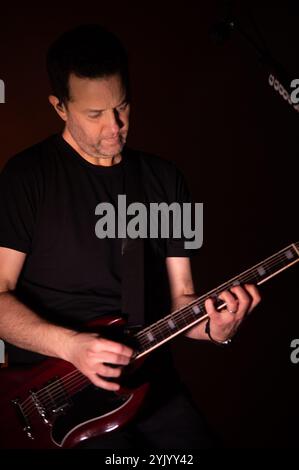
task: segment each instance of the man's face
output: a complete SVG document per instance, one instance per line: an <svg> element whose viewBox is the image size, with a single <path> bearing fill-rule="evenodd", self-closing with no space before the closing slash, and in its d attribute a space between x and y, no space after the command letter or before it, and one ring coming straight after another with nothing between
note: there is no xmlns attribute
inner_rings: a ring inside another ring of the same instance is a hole
<svg viewBox="0 0 299 470"><path fill-rule="evenodd" d="M80 78L71 73L69 80L69 91L70 99L67 104L66 115L66 128L80 149L91 157L110 158L119 154L122 150L125 144L128 132L129 124L129 115L130 107L127 101L126 91L123 86L121 79L119 75L113 75L108 77L96 79Z"/></svg>

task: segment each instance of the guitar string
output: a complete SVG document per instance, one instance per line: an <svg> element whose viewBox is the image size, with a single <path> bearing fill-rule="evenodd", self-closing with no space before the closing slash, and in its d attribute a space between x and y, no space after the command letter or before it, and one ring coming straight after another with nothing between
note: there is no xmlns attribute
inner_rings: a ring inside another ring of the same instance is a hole
<svg viewBox="0 0 299 470"><path fill-rule="evenodd" d="M56 379L51 385L45 386L39 390L36 394L40 400L40 396L44 395L46 396L48 392L48 389L51 390L53 385L54 390L62 386L60 385L67 385L69 380L72 380L74 375L82 375L80 371L76 368L75 370L67 374L61 378L60 379ZM27 403L27 402L32 403L32 397L30 396L21 403L20 404L23 410L24 405L25 407ZM63 380L63 384L59 383Z"/></svg>
<svg viewBox="0 0 299 470"><path fill-rule="evenodd" d="M278 256L277 254L267 259L267 263L262 262L255 268L251 268L246 271L242 274L233 279L239 278L239 281L244 282L245 280L252 279L253 276L258 277L252 273L257 271L259 266L263 265L264 268L268 268L277 262L285 261L285 258L287 251L286 249L285 252L281 253ZM200 298L199 297L179 311L178 310L177 315L182 315L191 308L191 305L197 303ZM221 286L221 289L217 288L211 291L210 295L217 295L217 290L219 290L218 294L219 293L224 290L225 290L224 285L231 285L230 281ZM44 387L45 391L44 394L49 393L53 394L50 391L56 383L52 383L51 386ZM154 327L147 327L152 331L161 329L160 328L159 324ZM58 381L63 381L63 384L67 385L67 383L71 378L70 376L66 381L64 377ZM42 394L41 393L43 389L37 392L39 399ZM137 339L142 343L142 337ZM200 317L195 316L194 319L200 319ZM26 400L22 404L22 409L25 404ZM73 371L70 375L77 372L78 371ZM57 388L59 388L61 384L57 384ZM158 322L163 322L164 318ZM248 278L248 274L252 275ZM28 399L31 400L31 397L28 397ZM193 312L191 310L189 313ZM34 403L32 401L33 405L34 407ZM172 319L173 317L171 313ZM138 337L138 333L136 336ZM193 314L194 316L194 311Z"/></svg>
<svg viewBox="0 0 299 470"><path fill-rule="evenodd" d="M42 403L43 408L48 408L48 406L53 407L57 407L61 406L66 403L73 396L73 392L77 393L85 388L93 383L86 377L82 376L83 377L75 377L73 381L68 385L67 393L64 391L60 393L56 393L55 398L49 397L44 401ZM54 402L59 400L63 400L62 405L58 405L60 404ZM26 410L30 415L35 407L33 406L30 411ZM44 411L49 411L48 409Z"/></svg>
<svg viewBox="0 0 299 470"><path fill-rule="evenodd" d="M189 304L186 306L181 310L177 313L180 315L182 314L184 310L190 310L190 308L191 304ZM283 257L283 254L285 255L287 253L282 253L278 257L277 255L273 255L272 259L273 258L276 256L278 259L279 257L282 258L282 256L285 262L285 257ZM248 273L248 275L250 271L254 271L253 270L252 268L248 270L243 274ZM49 387L45 387L45 388L47 391L48 394L51 387L47 386ZM219 291L219 294L224 288L224 287L223 285ZM217 287L213 292L214 295L216 295ZM199 302L198 301L199 297L198 299L192 302L193 303ZM268 259L268 265L267 267L271 266L270 265L269 263L270 259ZM200 317L194 317L194 319L200 319ZM259 265L264 264L265 267L265 262L263 263L259 263L261 264ZM158 324L156 328L159 329L159 325ZM242 274L239 278L240 279L242 278ZM229 286L230 282L229 282L225 284L228 284ZM162 323L163 319L159 321ZM66 384L66 381L63 382ZM39 392L39 396L41 391ZM59 387L59 385L56 386ZM251 278L252 280L252 275ZM153 327L152 330L153 332ZM62 380L64 379L59 379Z"/></svg>
<svg viewBox="0 0 299 470"><path fill-rule="evenodd" d="M64 391L62 392L55 395L57 396L53 395L52 400L51 398L45 403L44 401L43 405L45 406L49 404L47 403L51 403L52 405L53 399L58 399L56 398L63 396L61 397L65 398L65 393ZM75 389L73 386L72 389L69 389L68 392L69 393L74 391ZM84 379L82 375L81 380L81 386L84 382ZM35 405L33 403L32 408L33 410ZM30 409L26 408L26 412L30 411L28 410ZM82 381L83 378L83 383ZM80 384L80 379L79 382Z"/></svg>
<svg viewBox="0 0 299 470"><path fill-rule="evenodd" d="M60 392L55 391L54 395L48 395L44 394L45 398L42 399L41 404L43 407L49 405L47 404L52 403L60 398L66 398L66 396L69 392L69 388L80 384L80 380L83 384L85 381L86 385L92 384L91 383L88 378L76 370L79 374L74 376L71 380L68 381L67 389L62 391L60 387ZM31 410L37 409L36 405L30 396L29 401L25 406L21 405L22 407L22 411L26 414L30 414ZM58 385L56 388L59 389Z"/></svg>
<svg viewBox="0 0 299 470"><path fill-rule="evenodd" d="M135 336L140 340L142 346L148 343L148 338L144 338L144 342L142 337L146 337L148 333L156 332L161 329L161 324L166 324L169 319L173 319L176 315L176 311L175 311L160 320L155 324L153 326L149 326L144 329L139 333ZM212 291L205 295L194 300L185 307L191 309L192 305L202 302L202 304L205 300L214 295L218 295L224 290L226 286L229 287L233 286L229 280L228 282L223 285L218 287ZM238 278L240 282L246 282L250 280L254 277L257 278L254 280L258 281L262 279L261 275L258 277L252 273L246 272L246 275L240 276ZM278 263L273 263L267 265L267 270L275 264L275 265ZM181 310L179 310L178 313L180 316L184 312ZM192 314L192 310L188 313ZM199 317L193 317L196 318L201 318ZM181 319L184 320L184 318Z"/></svg>
<svg viewBox="0 0 299 470"><path fill-rule="evenodd" d="M181 310L176 314L182 315L183 311L190 310L190 309L191 304L188 304L188 305L184 307L185 308ZM51 387L47 386L49 387L45 387L46 391L46 392L43 393L50 393L49 391ZM283 253L279 255L280 256L274 255L272 258L276 256L278 257L276 258L282 258L283 254ZM248 270L243 274L247 273L249 274L250 270L252 273L253 269L252 268ZM217 287L213 292L214 295L216 295ZM223 285L219 291L219 292L223 290L224 288L224 286ZM194 319L200 319L200 316L199 318L195 316ZM195 303L199 300L196 300L191 303ZM242 275L238 277L240 278L238 279L242 279ZM39 393L39 398L41 394L41 391L37 393ZM268 267L270 266L269 262L269 258L268 261ZM159 325L158 324L156 328L159 329ZM67 381L64 380L64 383L67 384ZM229 282L225 284L228 284L229 286L230 282ZM265 267L265 263L261 263L259 264L264 264ZM283 258L285 262L285 258L283 256ZM59 389L59 384L57 386ZM252 276L249 277L252 279ZM163 320L162 321L160 320L161 324ZM60 381L62 380L64 379L60 379ZM153 327L152 330L150 331L153 331ZM190 311L188 312L191 313Z"/></svg>
<svg viewBox="0 0 299 470"><path fill-rule="evenodd" d="M55 404L55 400L62 399L66 401L72 397L73 392L77 393L85 388L93 383L86 377L83 376L79 377L75 377L72 382L68 386L67 392L69 395L67 398L65 391L56 394L55 399L53 395L53 397L47 397L47 400L42 402L43 408L48 408L48 405L52 406L55 405L56 407L63 406L56 403ZM26 410L22 409L28 418L34 411L38 411L36 405L32 402L29 407L27 404ZM46 412L50 410L45 410Z"/></svg>

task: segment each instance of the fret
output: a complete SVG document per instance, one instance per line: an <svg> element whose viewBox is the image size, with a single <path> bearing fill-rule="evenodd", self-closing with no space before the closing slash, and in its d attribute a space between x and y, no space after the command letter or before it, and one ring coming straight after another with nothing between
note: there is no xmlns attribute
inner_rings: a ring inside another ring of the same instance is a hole
<svg viewBox="0 0 299 470"><path fill-rule="evenodd" d="M241 274L226 282L202 296L196 299L189 304L171 313L135 335L135 339L137 344L137 352L135 359L148 352L203 320L207 317L205 309L205 301L209 298L213 298L215 302L215 307L219 309L224 307L225 303L218 297L221 292L235 286L247 283L262 284L275 275L299 261L299 242L296 242L245 271Z"/></svg>
<svg viewBox="0 0 299 470"><path fill-rule="evenodd" d="M156 344L163 343L167 340L176 335L185 329L188 329L195 319L197 321L204 315L206 315L204 305L194 305L195 310L200 313L195 314L192 308L192 303L173 313L155 323L152 327L148 327L134 336L137 344L137 348L139 354L152 349ZM149 330L151 332L154 328L154 333L150 333L155 336L155 341L148 341Z"/></svg>

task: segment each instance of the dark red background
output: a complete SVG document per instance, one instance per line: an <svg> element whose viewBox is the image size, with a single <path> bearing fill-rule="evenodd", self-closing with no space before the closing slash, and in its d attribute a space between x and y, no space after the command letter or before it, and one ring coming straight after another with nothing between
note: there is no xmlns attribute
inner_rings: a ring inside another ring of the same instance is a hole
<svg viewBox="0 0 299 470"><path fill-rule="evenodd" d="M49 90L44 61L47 47L61 32L80 23L99 22L116 33L123 41L130 55L133 102L129 144L175 161L185 174L195 201L204 203L204 245L194 261L194 273L198 292L203 293L298 239L298 179L297 148L299 117L267 84L267 71L261 65L255 52L237 32L223 47L210 40L209 29L222 15L224 2L213 2L197 6L177 6L161 9L161 5L123 6L114 3L79 6L43 4L39 6L1 7L0 54L0 77L6 84L6 103L0 106L1 167L11 155L61 129L62 125L47 101ZM297 303L298 271L296 267L276 278L264 289L264 301L237 335L232 346L226 349L182 339L176 340L174 351L177 364L194 397L215 431L227 447L282 447L298 445L298 382L299 366L290 362L290 341L299 337L298 307ZM288 71L291 79L299 77L298 62L299 37L298 28L299 13L295 2L281 2L281 6L252 6L248 1L236 6L237 16L250 34L258 38L250 18L251 14L266 40L272 54Z"/></svg>

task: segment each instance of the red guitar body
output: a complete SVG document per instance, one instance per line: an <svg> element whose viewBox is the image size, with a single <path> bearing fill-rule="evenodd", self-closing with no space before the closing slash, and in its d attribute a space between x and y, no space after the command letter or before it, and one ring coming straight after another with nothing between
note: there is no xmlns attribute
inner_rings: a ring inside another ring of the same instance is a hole
<svg viewBox="0 0 299 470"><path fill-rule="evenodd" d="M35 366L28 368L4 368L0 370L0 448L6 449L13 448L39 449L44 448L70 448L74 447L84 440L112 431L121 427L132 419L140 408L143 402L149 387L148 382L132 386L122 386L118 392L112 392L96 387L71 364L63 360L50 358ZM114 318L104 322L97 322L97 328L103 326L121 326L123 320ZM134 371L138 368L141 361L137 360L134 364ZM134 375L132 370L129 374Z"/></svg>

